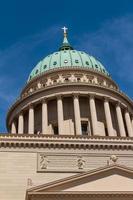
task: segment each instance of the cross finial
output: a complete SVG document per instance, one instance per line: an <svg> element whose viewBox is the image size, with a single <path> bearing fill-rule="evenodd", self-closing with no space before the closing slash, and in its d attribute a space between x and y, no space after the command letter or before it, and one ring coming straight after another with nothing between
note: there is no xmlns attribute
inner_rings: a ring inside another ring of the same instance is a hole
<svg viewBox="0 0 133 200"><path fill-rule="evenodd" d="M66 36L68 28L64 26L62 29L64 32L64 36Z"/></svg>
<svg viewBox="0 0 133 200"><path fill-rule="evenodd" d="M73 48L69 43L67 37L67 30L69 29L64 26L65 27L61 28L63 31L63 37L64 35L62 45L59 49L60 51L63 50L72 50Z"/></svg>

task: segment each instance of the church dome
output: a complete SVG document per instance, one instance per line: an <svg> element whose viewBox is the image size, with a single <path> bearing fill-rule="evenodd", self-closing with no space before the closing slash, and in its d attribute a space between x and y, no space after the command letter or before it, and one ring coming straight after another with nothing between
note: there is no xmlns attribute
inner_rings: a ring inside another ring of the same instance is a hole
<svg viewBox="0 0 133 200"><path fill-rule="evenodd" d="M35 77L49 70L53 70L59 68L76 68L76 67L80 68L84 68L96 70L103 73L108 76L109 76L109 74L105 68L98 60L86 53L82 51L72 50L63 50L55 52L54 53L47 56L37 64L30 74L28 80L29 81Z"/></svg>
<svg viewBox="0 0 133 200"><path fill-rule="evenodd" d="M47 56L43 59L34 67L29 76L28 81L32 80L35 77L49 70L53 70L59 68L82 68L95 70L100 72L108 76L109 76L109 74L103 65L96 59L92 56L82 51L75 50L69 43L65 34L62 46L59 49L59 51L53 53Z"/></svg>
<svg viewBox="0 0 133 200"><path fill-rule="evenodd" d="M82 51L74 50L67 40L66 28L64 26L64 39L62 44L58 51L46 57L38 63L29 76L28 82L23 89L20 96L10 109L7 116L7 127L9 131L14 134L23 134L42 135L48 137L76 137L80 136L93 137L129 137L133 137L132 125L131 120L133 117L133 108L132 101L127 96L122 93L116 83L112 80L104 67L98 60Z"/></svg>

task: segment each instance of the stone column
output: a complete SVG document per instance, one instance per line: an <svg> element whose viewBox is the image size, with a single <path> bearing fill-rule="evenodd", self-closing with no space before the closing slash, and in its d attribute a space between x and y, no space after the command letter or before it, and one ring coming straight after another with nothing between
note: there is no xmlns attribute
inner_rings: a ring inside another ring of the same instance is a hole
<svg viewBox="0 0 133 200"><path fill-rule="evenodd" d="M126 125L128 133L129 138L130 137L133 137L133 130L130 117L128 110L127 108L125 111L125 117Z"/></svg>
<svg viewBox="0 0 133 200"><path fill-rule="evenodd" d="M124 125L123 118L121 110L120 104L119 101L116 105L116 111L118 123L119 128L120 136L125 137L126 137L126 134Z"/></svg>
<svg viewBox="0 0 133 200"><path fill-rule="evenodd" d="M48 131L48 115L47 102L45 98L42 103L42 134L49 134Z"/></svg>
<svg viewBox="0 0 133 200"><path fill-rule="evenodd" d="M94 95L90 95L89 100L90 109L91 119L92 125L93 135L98 135L97 124L97 115L95 101Z"/></svg>
<svg viewBox="0 0 133 200"><path fill-rule="evenodd" d="M31 104L29 108L29 120L28 124L29 122L28 127L28 133L30 134L34 134L34 108L32 104Z"/></svg>
<svg viewBox="0 0 133 200"><path fill-rule="evenodd" d="M13 121L11 125L11 132L12 134L16 134L16 125L14 121Z"/></svg>
<svg viewBox="0 0 133 200"><path fill-rule="evenodd" d="M59 135L63 134L64 133L63 126L63 117L64 119L63 114L63 104L61 95L60 95L58 96L57 97L57 110L58 124Z"/></svg>
<svg viewBox="0 0 133 200"><path fill-rule="evenodd" d="M110 109L108 98L105 98L104 101L104 105L105 117L107 125L108 135L111 136L115 136L114 133L112 121Z"/></svg>
<svg viewBox="0 0 133 200"><path fill-rule="evenodd" d="M18 118L18 132L19 134L23 134L24 132L24 121L23 114L21 112Z"/></svg>
<svg viewBox="0 0 133 200"><path fill-rule="evenodd" d="M131 117L132 128L133 130L133 114Z"/></svg>
<svg viewBox="0 0 133 200"><path fill-rule="evenodd" d="M74 102L74 113L75 123L76 135L81 135L81 124L80 115L80 111L79 100L78 95L74 94L73 100Z"/></svg>

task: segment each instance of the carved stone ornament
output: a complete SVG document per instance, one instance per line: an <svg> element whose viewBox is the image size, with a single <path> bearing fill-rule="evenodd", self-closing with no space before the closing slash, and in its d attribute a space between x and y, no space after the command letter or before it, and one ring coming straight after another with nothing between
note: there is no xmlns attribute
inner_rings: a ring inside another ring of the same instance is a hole
<svg viewBox="0 0 133 200"><path fill-rule="evenodd" d="M78 169L83 169L85 164L85 160L81 157L78 157L77 163Z"/></svg>
<svg viewBox="0 0 133 200"><path fill-rule="evenodd" d="M99 168L103 166L105 166L121 164L126 166L128 162L129 167L132 167L133 165L133 160L132 155L128 156L128 158L126 154L124 155L120 153L120 155L117 155L118 152L116 152L116 155L110 155L108 151L109 150L104 150L104 153L100 153L100 156L97 156L97 154L93 152L80 154L79 153L73 154L72 152L68 154L67 153L63 153L55 152L53 154L46 152L41 152L37 153L37 173L56 172L71 172L73 173L87 171L93 169ZM119 159L119 163L118 161Z"/></svg>
<svg viewBox="0 0 133 200"><path fill-rule="evenodd" d="M39 90L42 86L43 85L39 82L38 81L37 87Z"/></svg>
<svg viewBox="0 0 133 200"><path fill-rule="evenodd" d="M44 170L42 169L47 169L49 161L48 160L45 154L40 154L40 169L41 169Z"/></svg>
<svg viewBox="0 0 133 200"><path fill-rule="evenodd" d="M118 158L116 155L112 155L111 154L110 159L114 164L117 162Z"/></svg>

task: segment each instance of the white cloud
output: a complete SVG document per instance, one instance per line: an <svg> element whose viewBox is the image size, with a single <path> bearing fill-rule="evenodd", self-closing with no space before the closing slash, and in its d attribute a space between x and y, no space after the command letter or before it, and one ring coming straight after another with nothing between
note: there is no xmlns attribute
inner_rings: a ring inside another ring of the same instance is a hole
<svg viewBox="0 0 133 200"><path fill-rule="evenodd" d="M96 55L102 62L111 73L115 79L119 82L125 81L125 84L133 84L133 15L129 15L131 16L126 16L111 20L102 24L100 28L94 33L87 33L82 36L79 42L80 46L80 49L83 49L89 52L95 56Z"/></svg>

